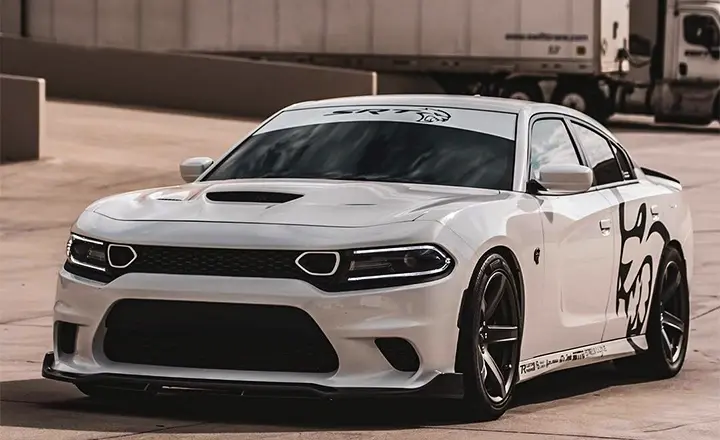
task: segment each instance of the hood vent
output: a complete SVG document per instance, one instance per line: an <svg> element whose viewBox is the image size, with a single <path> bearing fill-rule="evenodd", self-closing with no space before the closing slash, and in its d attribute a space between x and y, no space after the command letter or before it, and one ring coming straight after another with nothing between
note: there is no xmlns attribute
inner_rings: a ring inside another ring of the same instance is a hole
<svg viewBox="0 0 720 440"><path fill-rule="evenodd" d="M253 203L277 204L288 202L302 197L302 195L286 193L274 192L236 191L219 191L206 193L206 196L209 200L217 202Z"/></svg>

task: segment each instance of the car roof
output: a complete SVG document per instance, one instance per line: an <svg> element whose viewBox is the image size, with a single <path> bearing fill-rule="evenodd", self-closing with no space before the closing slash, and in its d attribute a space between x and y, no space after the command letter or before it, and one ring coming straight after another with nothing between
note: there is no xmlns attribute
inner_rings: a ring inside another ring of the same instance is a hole
<svg viewBox="0 0 720 440"><path fill-rule="evenodd" d="M526 112L531 114L545 112L561 113L586 118L586 115L564 106L505 98L486 97L477 95L411 94L389 94L385 95L368 95L333 98L297 103L285 108L285 110L297 110L332 106L379 105L405 105L451 107L476 110L495 111L516 114Z"/></svg>

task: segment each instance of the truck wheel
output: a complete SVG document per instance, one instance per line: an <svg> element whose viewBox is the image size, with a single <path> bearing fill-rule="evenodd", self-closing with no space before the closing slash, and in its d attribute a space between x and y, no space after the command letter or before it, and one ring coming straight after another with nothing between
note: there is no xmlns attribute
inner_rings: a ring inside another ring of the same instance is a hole
<svg viewBox="0 0 720 440"><path fill-rule="evenodd" d="M605 124L610 116L609 108L606 97L598 85L590 82L581 82L561 81L557 85L552 95L551 101L552 103L568 107L583 113L595 119L602 124Z"/></svg>
<svg viewBox="0 0 720 440"><path fill-rule="evenodd" d="M502 85L501 97L505 98L537 102L545 102L544 96L542 90L539 85L538 82L530 79L518 79L514 80L510 80Z"/></svg>

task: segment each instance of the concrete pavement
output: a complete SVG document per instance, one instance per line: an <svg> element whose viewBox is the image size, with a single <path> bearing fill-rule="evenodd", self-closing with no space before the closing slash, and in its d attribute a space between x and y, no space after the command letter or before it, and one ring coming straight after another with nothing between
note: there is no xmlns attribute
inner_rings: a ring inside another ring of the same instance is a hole
<svg viewBox="0 0 720 440"><path fill-rule="evenodd" d="M151 405L101 405L84 398L71 386L41 379L39 372L42 355L51 345L51 316L56 271L63 260L68 228L82 209L94 199L126 190L179 183L178 163L185 157L197 155L217 157L252 128L255 122L56 102L47 103L47 145L39 162L0 166L0 370L0 439L86 439L124 437L147 439L255 438L260 439L400 439L445 440L480 438L487 440L672 439L717 440L720 435L720 267L720 128L679 130L653 127L641 119L624 119L615 130L634 156L644 164L681 178L693 207L696 232L696 278L693 286L692 327L689 357L684 370L675 380L646 383L626 382L605 365L554 374L521 386L514 407L499 422L467 425L455 418L450 404L439 402L395 402L309 403L198 398L163 399Z"/></svg>

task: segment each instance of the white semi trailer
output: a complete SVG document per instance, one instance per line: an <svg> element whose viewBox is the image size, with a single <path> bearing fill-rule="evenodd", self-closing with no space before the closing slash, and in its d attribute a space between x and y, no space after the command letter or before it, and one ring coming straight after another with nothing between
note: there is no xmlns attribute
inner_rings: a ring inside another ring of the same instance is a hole
<svg viewBox="0 0 720 440"><path fill-rule="evenodd" d="M656 121L706 125L720 119L720 0L273 0L239 0L247 18L237 32L230 52L244 57L429 75L448 93L475 93L558 103L578 109L602 120L615 113L652 114Z"/></svg>

